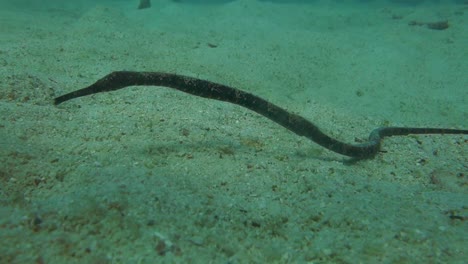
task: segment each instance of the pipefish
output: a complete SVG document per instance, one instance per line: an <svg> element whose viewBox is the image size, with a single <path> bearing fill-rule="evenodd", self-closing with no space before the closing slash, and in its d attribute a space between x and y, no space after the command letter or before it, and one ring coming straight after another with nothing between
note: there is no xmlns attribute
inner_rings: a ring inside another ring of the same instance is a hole
<svg viewBox="0 0 468 264"><path fill-rule="evenodd" d="M72 99L97 93L113 91L131 86L160 86L172 88L195 96L232 103L249 109L275 122L296 134L307 138L327 149L343 155L359 159L366 159L373 158L380 150L382 140L386 137L397 136L405 136L411 134L468 134L468 130L460 129L438 128L396 127L380 127L375 129L371 132L367 142L356 144L351 144L343 142L328 135L321 131L316 125L304 118L288 111L253 94L231 87L217 83L192 77L169 73L153 72L116 71L107 75L88 87L65 94L54 99L54 104L57 105Z"/></svg>

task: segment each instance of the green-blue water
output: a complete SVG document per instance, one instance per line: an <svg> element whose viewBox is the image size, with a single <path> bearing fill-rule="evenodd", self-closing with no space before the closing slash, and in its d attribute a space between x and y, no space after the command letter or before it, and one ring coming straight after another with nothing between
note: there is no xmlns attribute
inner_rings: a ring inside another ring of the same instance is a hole
<svg viewBox="0 0 468 264"><path fill-rule="evenodd" d="M244 108L222 102L198 98L162 87L135 87L84 97L54 107L52 98L88 85L115 70L158 71L187 75L229 85L257 95L311 120L327 133L346 142L357 143L365 141L370 131L378 126L402 126L468 128L468 6L466 1L324 1L247 0L227 1L151 0L151 8L137 9L139 0L87 1L52 1L0 0L0 263L463 263L467 253L468 153L467 136L440 135L395 137L386 139L377 158L354 163L309 141Z"/></svg>

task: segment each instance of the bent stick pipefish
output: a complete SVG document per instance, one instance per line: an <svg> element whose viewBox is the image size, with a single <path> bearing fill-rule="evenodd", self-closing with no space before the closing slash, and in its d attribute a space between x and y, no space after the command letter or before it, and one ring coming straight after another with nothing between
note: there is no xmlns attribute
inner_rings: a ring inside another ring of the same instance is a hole
<svg viewBox="0 0 468 264"><path fill-rule="evenodd" d="M54 104L57 105L69 100L80 97L97 93L113 91L131 86L160 86L172 88L192 95L236 104L251 110L275 122L298 135L306 137L316 143L327 149L340 154L359 159L373 158L380 150L381 143L383 138L393 136L403 136L411 134L468 134L468 130L460 129L438 128L394 127L380 127L373 130L370 134L368 141L360 144L351 144L343 142L328 135L321 131L316 125L304 118L288 111L255 95L235 88L205 80L176 74L157 72L116 71L107 75L88 87L65 94L54 99Z"/></svg>

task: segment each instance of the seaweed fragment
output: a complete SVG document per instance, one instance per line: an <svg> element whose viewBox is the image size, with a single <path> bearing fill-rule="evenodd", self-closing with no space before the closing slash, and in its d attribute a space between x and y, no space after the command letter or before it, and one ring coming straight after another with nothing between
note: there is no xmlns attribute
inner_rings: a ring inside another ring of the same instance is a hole
<svg viewBox="0 0 468 264"><path fill-rule="evenodd" d="M413 20L408 23L408 25L413 26L425 26L430 29L437 30L444 30L448 28L449 28L449 24L447 20L442 21L430 22L422 22Z"/></svg>
<svg viewBox="0 0 468 264"><path fill-rule="evenodd" d="M138 9L141 9L150 8L151 6L150 0L140 0L140 5L139 3Z"/></svg>

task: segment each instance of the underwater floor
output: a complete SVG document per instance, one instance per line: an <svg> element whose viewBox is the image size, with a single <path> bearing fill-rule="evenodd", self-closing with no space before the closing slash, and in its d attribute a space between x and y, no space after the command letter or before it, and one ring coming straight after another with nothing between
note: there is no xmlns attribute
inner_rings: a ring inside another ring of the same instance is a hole
<svg viewBox="0 0 468 264"><path fill-rule="evenodd" d="M400 126L468 128L468 5L461 3L403 5L378 1L355 4L316 2L311 4L242 0L219 4L195 4L184 1L153 1L150 9L137 10L138 1L38 2L1 0L0 10L0 263L461 263L467 259L468 239L468 136L438 135L392 137L384 140L381 152L373 159L354 162L292 133L258 114L232 104L199 98L162 87L136 87L79 98L57 106L52 105L54 97L89 85L115 70L160 71L187 75L226 84L260 96L310 120L332 136L351 143L366 141L371 130L380 126Z"/></svg>

